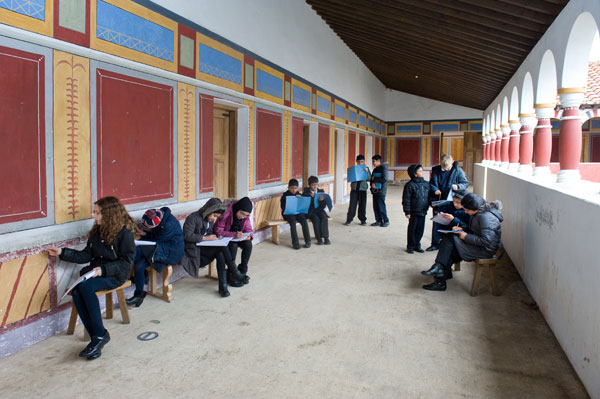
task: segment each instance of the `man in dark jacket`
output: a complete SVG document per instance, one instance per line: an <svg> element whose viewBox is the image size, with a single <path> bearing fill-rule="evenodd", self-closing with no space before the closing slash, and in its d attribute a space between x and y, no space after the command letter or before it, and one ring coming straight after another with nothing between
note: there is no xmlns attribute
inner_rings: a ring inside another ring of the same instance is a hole
<svg viewBox="0 0 600 399"><path fill-rule="evenodd" d="M450 193L457 190L466 190L469 184L462 169L460 167L457 161L453 161L452 155L444 154L441 159L441 164L432 168L430 182L430 192L432 200L452 200ZM432 231L432 239L431 246L427 248L427 251L433 251L438 249L440 238L440 234L436 231L439 227L434 224ZM434 215L437 215L437 209L434 207Z"/></svg>
<svg viewBox="0 0 600 399"><path fill-rule="evenodd" d="M411 179L405 186L403 192L403 199L402 203L404 212L409 221L407 233L407 247L406 251L411 254L415 251L422 253L425 251L421 248L420 241L423 235L426 215L429 205L429 183L423 179L423 167L418 163L417 165L411 165L408 169L408 173Z"/></svg>
<svg viewBox="0 0 600 399"><path fill-rule="evenodd" d="M370 225L373 226L378 226L385 227L389 226L389 220L387 214L385 200L387 189L387 178L388 168L387 164L382 163L382 157L379 155L374 155L372 158L373 171L371 175L371 191L373 195L373 208L376 221Z"/></svg>

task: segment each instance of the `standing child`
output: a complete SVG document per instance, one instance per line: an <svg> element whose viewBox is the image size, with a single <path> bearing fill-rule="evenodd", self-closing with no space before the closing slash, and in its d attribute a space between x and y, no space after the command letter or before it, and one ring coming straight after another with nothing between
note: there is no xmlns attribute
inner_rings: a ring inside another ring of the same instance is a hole
<svg viewBox="0 0 600 399"><path fill-rule="evenodd" d="M372 160L373 170L371 180L371 191L373 195L373 208L376 221L370 225L375 226L385 227L389 226L389 220L387 214L385 200L387 189L387 178L388 168L387 164L382 163L382 157L379 155L373 155Z"/></svg>
<svg viewBox="0 0 600 399"><path fill-rule="evenodd" d="M424 232L425 220L429 205L429 183L423 179L423 170L422 165L418 164L409 166L408 173L411 179L405 186L403 192L403 209L406 216L409 220L407 235L407 247L406 252L411 253L418 252L423 253L420 242Z"/></svg>
<svg viewBox="0 0 600 399"><path fill-rule="evenodd" d="M316 208L314 205L314 200L311 202L309 210L309 217L312 221L316 240L317 240L317 245L330 245L328 226L328 219L325 211L326 203L321 195L319 198L319 204ZM308 180L309 186L304 188L303 192L303 196L309 196L314 199L315 194L324 192L324 190L318 188L319 179L315 176L310 176Z"/></svg>
<svg viewBox="0 0 600 399"><path fill-rule="evenodd" d="M352 182L351 184L350 203L348 208L347 219L344 225L350 225L356 213L356 209L358 204L358 218L361 222L360 225L366 225L366 213L367 191L369 187L369 182L371 179L371 174L369 169L366 165L364 168L367 174L366 180ZM365 165L365 156L361 154L356 157L356 165Z"/></svg>
<svg viewBox="0 0 600 399"><path fill-rule="evenodd" d="M289 222L292 241L292 247L297 250L301 248L299 241L296 227L296 223L299 222L302 227L303 236L305 241L305 248L310 248L311 246L310 234L307 222L307 214L286 215L284 213L286 206L286 197L293 196L299 197L302 195L299 191L299 182L295 179L290 179L288 185L288 190L282 196L280 201L281 205L283 219Z"/></svg>

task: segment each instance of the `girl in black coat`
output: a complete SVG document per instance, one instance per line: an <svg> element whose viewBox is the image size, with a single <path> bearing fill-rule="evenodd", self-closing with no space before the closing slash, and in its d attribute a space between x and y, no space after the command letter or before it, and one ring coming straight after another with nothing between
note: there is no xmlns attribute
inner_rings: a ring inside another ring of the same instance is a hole
<svg viewBox="0 0 600 399"><path fill-rule="evenodd" d="M405 186L403 192L403 209L406 216L409 220L407 235L407 247L406 251L411 254L416 251L421 253L425 251L421 247L420 242L424 232L425 220L429 204L429 183L423 179L423 167L418 163L417 165L411 165L408 169L408 173L411 179Z"/></svg>
<svg viewBox="0 0 600 399"><path fill-rule="evenodd" d="M501 204L498 200L490 203L472 193L466 195L461 201L461 205L471 217L468 228L464 231L459 227L453 229L459 232L455 234L445 234L440 244L439 251L435 260L435 264L428 270L421 273L425 275L430 275L435 278L434 283L422 286L425 290L442 291L446 290L446 280L452 278L451 268L453 264L461 260L470 261L481 259L492 258L501 247L501 223L503 219L501 212Z"/></svg>
<svg viewBox="0 0 600 399"><path fill-rule="evenodd" d="M136 251L133 234L136 230L136 224L116 197L104 197L95 202L93 214L95 223L90 232L86 247L80 251L67 248L58 249L52 248L48 250L50 256L60 256L61 260L77 263L90 263L82 269L80 275L93 271L95 276L78 284L72 291L72 297L80 318L91 338L90 342L84 350L80 352L79 356L92 360L101 356L101 349L110 339L109 333L103 326L99 302L95 292L117 288L125 282L129 275Z"/></svg>

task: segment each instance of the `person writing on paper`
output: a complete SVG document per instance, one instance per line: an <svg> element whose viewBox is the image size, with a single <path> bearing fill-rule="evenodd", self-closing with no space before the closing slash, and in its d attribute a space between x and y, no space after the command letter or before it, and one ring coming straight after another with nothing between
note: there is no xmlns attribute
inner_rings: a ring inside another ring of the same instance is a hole
<svg viewBox="0 0 600 399"><path fill-rule="evenodd" d="M386 208L385 199L387 191L387 182L388 164L382 163L382 159L381 155L374 155L372 158L373 171L371 175L371 190L373 197L373 208L376 221L370 225L375 226L385 227L389 226L389 221Z"/></svg>
<svg viewBox="0 0 600 399"><path fill-rule="evenodd" d="M184 253L184 245L182 229L180 224L176 217L172 215L170 208L164 207L159 209L150 209L145 212L141 220L140 226L144 240L156 242L156 245L145 245L136 247L136 256L134 264L134 278L135 290L134 295L126 300L127 305L136 307L140 307L147 293L144 291L145 279L145 269L149 266L160 273L169 265L174 265L179 263Z"/></svg>
<svg viewBox="0 0 600 399"><path fill-rule="evenodd" d="M409 166L408 171L411 180L405 184L403 191L403 208L405 215L409 220L407 231L407 247L406 252L412 254L416 251L420 253L425 252L421 247L420 242L424 232L425 220L429 206L429 183L423 179L423 170L422 165L418 164Z"/></svg>
<svg viewBox="0 0 600 399"><path fill-rule="evenodd" d="M452 227L458 234L445 234L440 244L439 251L436 257L434 265L428 270L421 273L425 275L433 276L435 281L422 287L431 291L446 291L446 280L452 278L451 266L460 260L469 261L491 258L501 246L501 223L503 219L501 212L502 205L500 201L488 202L474 194L469 193L461 200L461 204L465 210L471 217L468 227L464 231L459 227Z"/></svg>
<svg viewBox="0 0 600 399"><path fill-rule="evenodd" d="M358 218L363 226L366 225L366 214L367 192L371 178L371 174L369 169L366 165L364 168L367 174L366 180L352 182L351 185L350 201L347 214L345 225L350 225L356 213L357 206L358 204ZM356 156L356 165L365 165L365 156L361 154Z"/></svg>
<svg viewBox="0 0 600 399"><path fill-rule="evenodd" d="M283 214L286 208L287 198L292 196L301 197L301 194L299 190L299 182L295 179L290 179L288 185L288 190L283 193L280 201L283 219L289 222L292 241L292 247L297 250L301 249L298 237L296 226L297 222L301 224L305 244L305 248L310 248L311 244L310 233L307 221L307 214L302 213L293 215Z"/></svg>
<svg viewBox="0 0 600 399"><path fill-rule="evenodd" d="M468 194L467 190L458 189L460 190L453 191L453 202L446 203L437 207L437 215L446 220L446 224L434 223L440 230L448 230L454 227L459 227L464 230L468 227L470 220L470 215L466 213L460 202L464 196Z"/></svg>
<svg viewBox="0 0 600 399"><path fill-rule="evenodd" d="M320 196L318 199L318 205L316 208L313 200L311 201L308 215L312 222L317 245L330 245L327 215L325 211L326 204L324 196ZM308 180L309 186L303 189L303 196L308 196L314 199L315 195L318 193L324 193L324 190L318 188L319 179L315 176L310 176Z"/></svg>
<svg viewBox="0 0 600 399"><path fill-rule="evenodd" d="M228 246L232 260L235 262L238 247L241 248L241 262L238 266L239 271L243 277L244 284L248 284L250 278L247 273L248 271L248 265L252 251L252 236L248 234L254 233L251 221L249 217L253 209L253 205L251 201L248 197L244 197L236 202L228 204L225 212L219 218L215 224L214 231L218 236L227 237L232 237L235 239L241 239L246 233L246 237L241 241L230 241Z"/></svg>
<svg viewBox="0 0 600 399"><path fill-rule="evenodd" d="M211 198L197 211L190 214L186 219L183 226L183 232L185 244L185 252L183 257L181 263L185 271L194 278L198 277L199 269L208 265L216 258L216 263L218 278L218 291L222 297L229 297L228 284L232 286L239 287L243 286L243 277L239 272L234 262L231 257L229 249L225 246L198 246L195 244L205 241L213 241L219 238L214 231L214 225L217 220L226 210L226 206L217 198ZM226 264L229 271L230 278L229 279L225 268Z"/></svg>
<svg viewBox="0 0 600 399"><path fill-rule="evenodd" d="M101 350L110 340L109 332L103 326L99 302L96 292L106 290L110 290L121 286L128 278L135 255L136 249L134 241L134 234L137 229L134 221L117 198L113 197L105 197L95 201L92 215L95 222L89 233L86 246L82 251L66 248L59 249L55 248L48 249L48 254L52 256L59 256L61 260L80 264L89 262L89 265L82 268L80 275L93 271L95 276L86 280L75 286L71 292L74 304L81 320L91 339L90 343L78 355L91 360L101 357Z"/></svg>
<svg viewBox="0 0 600 399"><path fill-rule="evenodd" d="M430 180L430 191L432 201L437 200L447 200L451 191L455 191L461 189L466 190L469 184L462 169L457 162L453 160L452 156L448 154L442 155L440 165L433 167ZM431 245L425 250L430 251L434 251L438 249L440 238L438 231L439 226L433 225L432 238ZM437 208L433 207L433 212L434 216L438 213Z"/></svg>

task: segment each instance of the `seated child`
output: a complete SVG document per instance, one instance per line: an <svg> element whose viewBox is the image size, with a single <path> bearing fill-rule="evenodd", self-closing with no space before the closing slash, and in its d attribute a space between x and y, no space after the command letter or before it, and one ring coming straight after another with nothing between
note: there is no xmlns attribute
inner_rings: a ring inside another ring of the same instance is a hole
<svg viewBox="0 0 600 399"><path fill-rule="evenodd" d="M436 207L438 216L439 214L449 222L447 225L437 223L433 223L435 231L439 230L450 230L456 226L464 229L469 226L470 215L466 213L461 204L462 198L469 193L467 190L460 189L452 192L453 201Z"/></svg>
<svg viewBox="0 0 600 399"><path fill-rule="evenodd" d="M317 243L317 245L327 245L331 244L329 239L328 220L325 210L326 204L323 197L319 197L319 204L316 208L314 205L314 201L311 201L308 215L312 222ZM319 179L315 176L310 176L308 180L309 186L304 188L303 192L303 196L309 196L314 199L315 194L324 192L324 190L318 188Z"/></svg>
<svg viewBox="0 0 600 399"><path fill-rule="evenodd" d="M228 297L230 294L228 290L228 284L235 287L239 287L243 286L243 277L239 272L231 257L229 249L225 246L197 246L196 244L203 241L212 241L218 238L213 229L214 224L219 216L223 214L226 208L218 198L211 198L197 211L190 214L186 219L183 227L183 231L185 242L185 254L181 262L183 267L190 276L198 277L199 268L209 265L215 258L219 283L219 292L222 297ZM225 268L226 264L229 271L229 280Z"/></svg>
<svg viewBox="0 0 600 399"><path fill-rule="evenodd" d="M411 179L405 186L403 192L403 199L402 203L404 212L409 221L407 233L407 247L406 252L411 253L418 252L423 253L420 242L424 232L425 220L429 206L429 183L423 179L423 169L421 165L411 165L408 169L408 173Z"/></svg>
<svg viewBox="0 0 600 399"><path fill-rule="evenodd" d="M134 263L134 279L135 289L134 296L126 300L127 305L138 307L141 305L146 295L144 290L145 278L145 270L149 265L159 273L168 266L178 264L184 253L184 243L182 230L179 222L171 213L169 207L165 207L158 209L150 209L145 212L142 218L140 227L142 231L143 239L156 242L156 246L146 245L136 247L136 257Z"/></svg>
<svg viewBox="0 0 600 399"><path fill-rule="evenodd" d="M296 226L297 221L301 224L305 244L305 248L310 248L311 246L310 234L307 221L307 214L286 215L284 213L286 206L286 197L291 196L301 197L301 193L299 191L299 182L295 179L290 179L288 185L288 190L284 192L280 200L283 219L289 222L292 241L292 247L297 250L301 248L299 242Z"/></svg>

